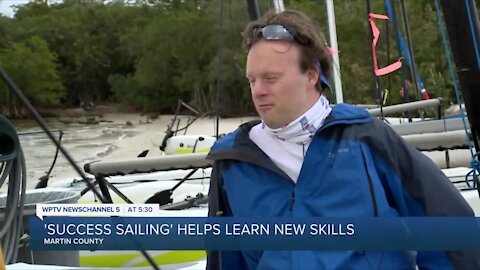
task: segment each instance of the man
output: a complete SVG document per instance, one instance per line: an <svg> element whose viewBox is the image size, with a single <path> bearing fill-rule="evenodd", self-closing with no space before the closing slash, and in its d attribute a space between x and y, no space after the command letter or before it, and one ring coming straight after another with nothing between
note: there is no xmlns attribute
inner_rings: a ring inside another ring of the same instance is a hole
<svg viewBox="0 0 480 270"><path fill-rule="evenodd" d="M246 123L216 142L209 156L214 162L209 199L209 216L262 217L383 217L406 216L473 216L473 211L452 184L430 160L408 145L391 129L379 120L373 118L364 110L343 104L330 108L328 101L322 94L331 65L331 58L323 38L314 22L303 14L295 11L286 11L278 14L270 13L248 25L244 32L245 44L248 50L246 76L250 83L252 97L261 121ZM209 252L207 269L415 269L416 264L421 269L480 269L480 264L475 253L459 252L348 251L233 251Z"/></svg>

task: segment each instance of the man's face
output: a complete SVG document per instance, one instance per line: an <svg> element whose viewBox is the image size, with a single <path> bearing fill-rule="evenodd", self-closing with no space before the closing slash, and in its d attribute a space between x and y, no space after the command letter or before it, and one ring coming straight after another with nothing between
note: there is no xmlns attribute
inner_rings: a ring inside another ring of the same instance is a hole
<svg viewBox="0 0 480 270"><path fill-rule="evenodd" d="M318 70L314 68L302 72L300 68L300 48L294 43L287 41L272 41L260 40L252 46L248 54L246 69L246 76L249 80L253 102L258 113L267 126L271 128L279 128L287 125L304 113L318 100L319 94L315 89L315 84L318 79Z"/></svg>

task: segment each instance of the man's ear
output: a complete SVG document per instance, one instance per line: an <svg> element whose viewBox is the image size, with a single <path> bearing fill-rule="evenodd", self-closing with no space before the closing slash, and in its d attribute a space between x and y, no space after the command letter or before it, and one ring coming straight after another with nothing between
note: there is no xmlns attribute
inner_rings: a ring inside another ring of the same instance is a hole
<svg viewBox="0 0 480 270"><path fill-rule="evenodd" d="M315 86L319 80L320 71L319 69L315 67L312 67L307 70L308 85L309 84L311 84L314 88Z"/></svg>

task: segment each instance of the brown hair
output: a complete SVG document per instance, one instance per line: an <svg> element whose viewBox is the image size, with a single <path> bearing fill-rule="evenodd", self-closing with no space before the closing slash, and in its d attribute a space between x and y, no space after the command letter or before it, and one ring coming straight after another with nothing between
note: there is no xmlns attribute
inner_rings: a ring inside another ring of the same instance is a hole
<svg viewBox="0 0 480 270"><path fill-rule="evenodd" d="M300 69L305 72L309 68L316 63L317 59L319 60L322 68L321 73L330 79L332 64L332 59L322 33L318 25L313 20L303 13L295 10L288 10L278 13L272 11L267 13L257 20L249 23L243 31L244 45L248 50L257 42L262 38L254 35L255 29L261 28L271 24L279 24L294 30L298 39L302 41L303 44L299 44L302 52L300 62ZM316 89L320 92L324 92L319 79L316 85Z"/></svg>

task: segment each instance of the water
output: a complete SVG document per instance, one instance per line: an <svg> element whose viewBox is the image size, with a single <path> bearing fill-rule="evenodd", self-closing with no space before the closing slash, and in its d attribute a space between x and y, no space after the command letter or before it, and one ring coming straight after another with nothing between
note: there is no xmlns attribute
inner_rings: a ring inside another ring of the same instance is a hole
<svg viewBox="0 0 480 270"><path fill-rule="evenodd" d="M147 124L144 116L129 114L124 115L116 114L117 115L103 118L117 121L113 123L102 122L96 125L68 124L61 123L57 120L49 120L48 124L50 129L64 130L62 144L82 170L85 164L96 160L109 159L124 159L135 158L142 150L150 149L149 156L161 155L157 147L153 147L151 142L152 138L165 130L167 125L171 123L172 116L165 115ZM45 175L52 163L56 149L54 145L34 122L30 120L29 122L15 121L14 125L18 131L22 147L25 153L27 170L27 188L34 188L39 178ZM49 183L62 180L70 180L80 177L60 152L58 159L50 177ZM188 134L212 134L212 119L205 118L197 120L188 130ZM222 119L220 127L220 133L230 132L244 122L254 118L242 118ZM134 125L126 125L124 119L128 119ZM22 133L36 132L41 132L37 134L22 135ZM58 133L53 134L58 137Z"/></svg>
<svg viewBox="0 0 480 270"><path fill-rule="evenodd" d="M61 143L70 154L77 164L82 168L85 163L101 159L116 149L116 144L122 139L136 135L137 133L133 127L123 124L103 123L96 125L66 124L58 122L53 122L48 124L52 130L56 129L64 132ZM46 174L52 163L56 151L56 147L47 136L39 127L16 127L26 159L28 187L32 187L37 183L39 178ZM55 166L51 174L53 178L61 176L71 175L73 178L78 176L72 167L60 152ZM58 138L60 132L55 132L54 136ZM41 132L34 134L26 134L24 133Z"/></svg>

